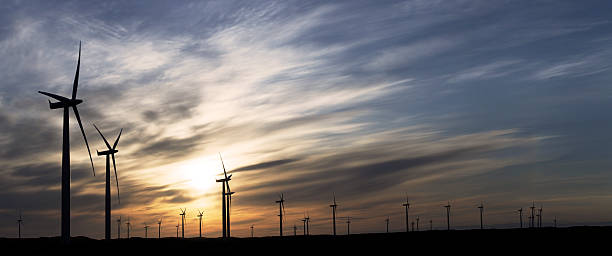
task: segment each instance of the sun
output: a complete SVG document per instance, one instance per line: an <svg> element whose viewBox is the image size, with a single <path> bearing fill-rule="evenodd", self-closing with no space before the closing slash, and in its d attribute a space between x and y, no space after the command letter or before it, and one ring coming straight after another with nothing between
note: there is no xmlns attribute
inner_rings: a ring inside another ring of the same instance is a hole
<svg viewBox="0 0 612 256"><path fill-rule="evenodd" d="M216 179L219 178L220 168L218 160L211 157L205 157L203 158L198 158L185 161L179 164L178 169L178 173L183 180L186 180L190 188L198 192L203 193L211 191L215 188L216 183Z"/></svg>

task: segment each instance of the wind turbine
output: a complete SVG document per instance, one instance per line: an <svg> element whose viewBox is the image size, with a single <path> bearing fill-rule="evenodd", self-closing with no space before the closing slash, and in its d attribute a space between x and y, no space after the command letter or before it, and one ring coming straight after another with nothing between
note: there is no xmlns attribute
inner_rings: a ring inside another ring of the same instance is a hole
<svg viewBox="0 0 612 256"><path fill-rule="evenodd" d="M255 237L254 236L254 226L252 225L250 226L251 234L251 238Z"/></svg>
<svg viewBox="0 0 612 256"><path fill-rule="evenodd" d="M310 225L310 219L308 211L307 211L305 219L306 221L306 235L310 235L309 229Z"/></svg>
<svg viewBox="0 0 612 256"><path fill-rule="evenodd" d="M161 219L157 222L158 226L158 239L161 238L161 227L163 216L159 218Z"/></svg>
<svg viewBox="0 0 612 256"><path fill-rule="evenodd" d="M538 210L538 228L541 228L542 226L542 203L540 207Z"/></svg>
<svg viewBox="0 0 612 256"><path fill-rule="evenodd" d="M120 239L120 234L121 234L120 230L121 226L121 216L118 216L120 217L116 220L117 222L117 228L118 226L117 230L118 234L117 232L117 239Z"/></svg>
<svg viewBox="0 0 612 256"><path fill-rule="evenodd" d="M411 223L411 227L412 229L410 230L415 231L415 223L413 220Z"/></svg>
<svg viewBox="0 0 612 256"><path fill-rule="evenodd" d="M408 195L406 198L406 204L405 202L402 206L406 207L405 208L406 225L406 232L410 231L409 230L409 211L410 203L409 205Z"/></svg>
<svg viewBox="0 0 612 256"><path fill-rule="evenodd" d="M145 235L145 239L148 238L148 230L149 226L145 223L144 222Z"/></svg>
<svg viewBox="0 0 612 256"><path fill-rule="evenodd" d="M19 219L17 220L18 226L18 238L21 239L21 227L23 224L22 214L20 210L19 212Z"/></svg>
<svg viewBox="0 0 612 256"><path fill-rule="evenodd" d="M179 226L179 221L177 221L176 230L176 238L179 238L179 230L180 224Z"/></svg>
<svg viewBox="0 0 612 256"><path fill-rule="evenodd" d="M222 182L222 216L223 234L223 238L227 238L231 237L230 230L230 220L231 196L236 192L232 192L229 185L229 181L231 180L232 174L228 176L225 168L223 160L219 152L220 159L223 167L224 175L224 179L217 179L216 182ZM227 192L225 191L227 187Z"/></svg>
<svg viewBox="0 0 612 256"><path fill-rule="evenodd" d="M523 228L523 218L522 216L523 208L521 208L517 211L519 212L520 224L520 228Z"/></svg>
<svg viewBox="0 0 612 256"><path fill-rule="evenodd" d="M127 237L129 240L130 236L130 224L131 226L129 215L128 217L128 221L126 222L127 230Z"/></svg>
<svg viewBox="0 0 612 256"><path fill-rule="evenodd" d="M279 204L279 220L280 222L279 227L280 237L284 236L283 235L283 214L285 210L284 207L284 202L285 202L283 193L279 196L280 198L280 200L278 200L275 202Z"/></svg>
<svg viewBox="0 0 612 256"><path fill-rule="evenodd" d="M386 224L386 233L389 233L389 225L390 219L388 216L385 220Z"/></svg>
<svg viewBox="0 0 612 256"><path fill-rule="evenodd" d="M110 160L109 155L112 159L115 176L117 191L118 202L120 205L119 188L117 170L116 171L115 154L119 151L116 148L122 132L122 128L112 147L98 128L94 123L93 125L103 139L107 147L107 151L97 151L97 156L106 156L106 169L105 200L105 239L110 241L111 237L111 208L110 173Z"/></svg>
<svg viewBox="0 0 612 256"><path fill-rule="evenodd" d="M350 235L350 225L352 217L348 216L346 217L347 229L347 236Z"/></svg>
<svg viewBox="0 0 612 256"><path fill-rule="evenodd" d="M434 230L433 229L433 222L430 218L429 224L430 222L430 231Z"/></svg>
<svg viewBox="0 0 612 256"><path fill-rule="evenodd" d="M483 213L484 207L482 201L480 205L481 206L476 207L479 209L480 215L480 228L482 231L483 227Z"/></svg>
<svg viewBox="0 0 612 256"><path fill-rule="evenodd" d="M529 217L530 221L530 223L529 227L532 228L534 227L534 221L535 217L534 212L535 206L535 202L532 202L531 207L529 207L531 210L531 216Z"/></svg>
<svg viewBox="0 0 612 256"><path fill-rule="evenodd" d="M83 127L77 107L77 105L84 101L76 98L78 85L80 65L81 49L81 42L79 42L79 54L75 76L73 84L72 95L71 99L51 93L40 91L37 92L59 101L57 102L52 102L49 100L50 109L54 109L63 108L63 127L62 160L62 171L61 178L62 182L61 189L61 239L63 243L67 244L70 240L70 157L69 121L69 109L72 108L78 123L87 147L91 163L93 175L95 176L93 161L86 136Z"/></svg>
<svg viewBox="0 0 612 256"><path fill-rule="evenodd" d="M419 219L420 221L419 216L417 216L416 221L416 230L419 231Z"/></svg>
<svg viewBox="0 0 612 256"><path fill-rule="evenodd" d="M557 218L555 215L554 220L554 228L557 228Z"/></svg>
<svg viewBox="0 0 612 256"><path fill-rule="evenodd" d="M297 227L294 223L293 231L294 229L294 236L297 236Z"/></svg>
<svg viewBox="0 0 612 256"><path fill-rule="evenodd" d="M202 222L203 212L198 210L199 214L197 216L199 219L199 237L202 238Z"/></svg>
<svg viewBox="0 0 612 256"><path fill-rule="evenodd" d="M448 203L445 207L447 212L447 230L450 230L450 210L451 206L449 201Z"/></svg>
<svg viewBox="0 0 612 256"><path fill-rule="evenodd" d="M332 212L333 228L333 235L336 236L336 209L338 205L337 205L335 197L335 195L334 193L333 200L333 204L329 206L332 208Z"/></svg>
<svg viewBox="0 0 612 256"><path fill-rule="evenodd" d="M180 208L181 212L179 215L181 216L181 235L182 233L181 237L184 238L184 229L186 213L186 207L185 209L181 209Z"/></svg>
<svg viewBox="0 0 612 256"><path fill-rule="evenodd" d="M307 221L304 215L304 219L301 219L301 220L303 223L303 234L305 237L307 229L306 226L306 221Z"/></svg>

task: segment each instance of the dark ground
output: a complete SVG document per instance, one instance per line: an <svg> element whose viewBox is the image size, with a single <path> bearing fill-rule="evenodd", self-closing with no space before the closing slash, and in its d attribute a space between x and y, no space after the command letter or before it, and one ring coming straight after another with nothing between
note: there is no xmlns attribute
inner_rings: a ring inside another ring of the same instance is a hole
<svg viewBox="0 0 612 256"><path fill-rule="evenodd" d="M53 254L76 255L121 255L125 254L136 255L204 255L214 253L258 255L265 254L283 254L287 255L304 254L337 254L341 255L356 254L389 254L399 255L412 254L440 254L444 253L497 254L519 253L529 255L544 253L544 254L578 252L582 254L596 253L600 255L611 255L609 249L612 244L612 227L571 227L567 228L464 230L440 231L426 231L406 233L359 234L333 237L325 235L251 238L235 238L224 240L217 238L198 238L178 239L174 238L150 239L134 238L108 241L91 239L84 237L73 237L69 246L62 246L58 237L17 239L0 238L0 247L5 252L0 255L48 255Z"/></svg>

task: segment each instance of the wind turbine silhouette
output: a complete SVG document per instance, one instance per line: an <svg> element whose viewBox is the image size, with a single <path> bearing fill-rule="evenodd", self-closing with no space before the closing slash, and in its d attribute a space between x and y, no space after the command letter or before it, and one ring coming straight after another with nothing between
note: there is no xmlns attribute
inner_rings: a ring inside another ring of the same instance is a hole
<svg viewBox="0 0 612 256"><path fill-rule="evenodd" d="M227 238L231 237L230 230L230 220L231 198L232 194L235 194L231 190L229 186L229 181L231 180L232 174L228 176L226 171L222 157L219 152L220 159L223 167L224 175L224 179L217 179L216 182L222 182L222 216L223 234L223 238ZM225 191L227 187L227 192Z"/></svg>
<svg viewBox="0 0 612 256"><path fill-rule="evenodd" d="M181 212L179 215L181 216L181 237L184 238L184 229L186 213L186 208L185 209L181 209L180 208Z"/></svg>
<svg viewBox="0 0 612 256"><path fill-rule="evenodd" d="M409 209L410 205L409 203L408 196L406 196L406 203L405 203L401 205L405 207L406 227L406 232L409 232Z"/></svg>
<svg viewBox="0 0 612 256"><path fill-rule="evenodd" d="M254 226L252 225L250 226L251 234L251 238L255 237L254 236Z"/></svg>
<svg viewBox="0 0 612 256"><path fill-rule="evenodd" d="M294 229L294 236L297 236L297 227L294 223L293 231Z"/></svg>
<svg viewBox="0 0 612 256"><path fill-rule="evenodd" d="M420 221L419 216L417 216L416 221L416 230L419 231L419 219Z"/></svg>
<svg viewBox="0 0 612 256"><path fill-rule="evenodd" d="M554 220L554 228L557 228L557 218L555 215Z"/></svg>
<svg viewBox="0 0 612 256"><path fill-rule="evenodd" d="M145 223L144 222L145 235L145 239L148 238L148 230L149 226Z"/></svg>
<svg viewBox="0 0 612 256"><path fill-rule="evenodd" d="M413 220L411 223L411 230L414 231L415 231L415 223Z"/></svg>
<svg viewBox="0 0 612 256"><path fill-rule="evenodd" d="M158 224L158 239L161 238L161 228L163 216L161 218L160 216L160 220L156 223Z"/></svg>
<svg viewBox="0 0 612 256"><path fill-rule="evenodd" d="M542 206L543 208L542 203L540 207L538 210L538 228L541 228L542 226Z"/></svg>
<svg viewBox="0 0 612 256"><path fill-rule="evenodd" d="M305 220L306 218L306 234L309 235L310 235L310 231L309 233L310 227L310 219L308 211L307 210L307 214Z"/></svg>
<svg viewBox="0 0 612 256"><path fill-rule="evenodd" d="M70 240L70 157L69 121L69 109L72 108L79 125L82 134L88 151L91 163L93 175L95 176L93 161L86 136L83 127L77 107L77 105L84 101L76 98L78 85L81 53L81 42L79 42L79 54L75 76L73 84L72 95L71 99L51 93L41 91L37 91L42 94L59 101L57 102L52 102L49 100L50 109L54 109L63 108L63 127L62 160L62 164L61 207L61 239L63 243L67 244Z"/></svg>
<svg viewBox="0 0 612 256"><path fill-rule="evenodd" d="M127 237L129 240L130 236L130 227L131 225L129 215L128 217L128 221L126 222L127 230Z"/></svg>
<svg viewBox="0 0 612 256"><path fill-rule="evenodd" d="M197 216L199 219L199 237L202 238L202 222L203 212L198 210L199 214Z"/></svg>
<svg viewBox="0 0 612 256"><path fill-rule="evenodd" d="M275 202L279 204L279 220L280 222L279 227L280 237L284 236L283 235L283 214L285 210L284 208L284 204L285 200L284 199L284 195L281 193L279 197L281 199Z"/></svg>
<svg viewBox="0 0 612 256"><path fill-rule="evenodd" d="M429 224L430 222L430 231L434 230L433 229L433 222L430 218Z"/></svg>
<svg viewBox="0 0 612 256"><path fill-rule="evenodd" d="M118 216L120 217L116 220L117 224L117 239L120 239L121 230L120 232L121 224L121 216Z"/></svg>
<svg viewBox="0 0 612 256"><path fill-rule="evenodd" d="M304 214L304 218L300 220L303 222L303 234L305 237L307 229L306 226L306 221L307 221L305 216Z"/></svg>
<svg viewBox="0 0 612 256"><path fill-rule="evenodd" d="M179 228L180 224L179 226L179 221L177 221L176 230L176 238L179 238Z"/></svg>
<svg viewBox="0 0 612 256"><path fill-rule="evenodd" d="M534 214L535 204L536 203L532 202L532 206L530 207L531 211L530 222L530 227L533 228L534 226L535 212Z"/></svg>
<svg viewBox="0 0 612 256"><path fill-rule="evenodd" d="M518 210L519 214L520 224L520 228L523 228L523 219L522 215L523 211L523 208L521 208Z"/></svg>
<svg viewBox="0 0 612 256"><path fill-rule="evenodd" d="M450 210L451 206L449 201L448 203L445 207L447 212L447 230L450 230Z"/></svg>
<svg viewBox="0 0 612 256"><path fill-rule="evenodd" d="M19 219L17 220L18 226L18 238L21 239L21 227L23 224L22 214L20 210L19 212Z"/></svg>
<svg viewBox="0 0 612 256"><path fill-rule="evenodd" d="M353 217L348 216L343 218L346 219L347 227L347 235L350 235L350 225L352 218Z"/></svg>
<svg viewBox="0 0 612 256"><path fill-rule="evenodd" d="M338 205L337 205L335 197L335 193L333 196L333 204L329 206L332 208L332 212L333 228L333 235L336 236L336 209Z"/></svg>
<svg viewBox="0 0 612 256"><path fill-rule="evenodd" d="M388 216L385 220L386 224L386 233L389 233L389 225L390 219Z"/></svg>
<svg viewBox="0 0 612 256"><path fill-rule="evenodd" d="M114 170L117 190L118 203L120 204L118 177L116 168L115 155L118 151L116 148L122 132L122 128L112 147L98 128L94 123L93 126L98 132L102 138L107 147L107 151L97 151L97 156L106 156L106 168L105 199L105 239L110 241L111 237L111 208L110 173L110 161L109 156L113 157L112 158L113 166Z"/></svg>
<svg viewBox="0 0 612 256"><path fill-rule="evenodd" d="M481 206L476 207L479 209L480 215L480 228L482 231L483 227L483 213L484 207L482 201L480 205Z"/></svg>

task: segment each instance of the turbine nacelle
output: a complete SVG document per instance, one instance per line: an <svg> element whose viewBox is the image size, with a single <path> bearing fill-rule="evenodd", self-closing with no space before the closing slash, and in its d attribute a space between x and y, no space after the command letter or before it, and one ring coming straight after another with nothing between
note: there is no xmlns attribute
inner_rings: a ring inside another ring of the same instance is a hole
<svg viewBox="0 0 612 256"><path fill-rule="evenodd" d="M108 150L102 151L97 151L97 155L100 156L106 155L110 155L114 154L118 152L118 150L112 149Z"/></svg>

